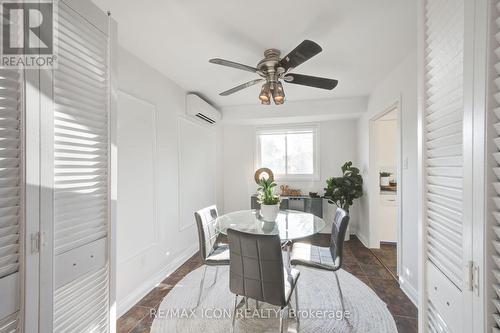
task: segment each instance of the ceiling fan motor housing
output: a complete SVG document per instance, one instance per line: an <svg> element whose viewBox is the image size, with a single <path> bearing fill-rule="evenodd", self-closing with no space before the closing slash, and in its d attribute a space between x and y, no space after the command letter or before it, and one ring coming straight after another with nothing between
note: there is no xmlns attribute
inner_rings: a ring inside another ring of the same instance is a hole
<svg viewBox="0 0 500 333"><path fill-rule="evenodd" d="M285 71L283 67L279 66L280 57L281 53L279 49L267 49L264 53L264 58L257 65L257 73L261 76L265 78L269 82L277 82L278 80Z"/></svg>

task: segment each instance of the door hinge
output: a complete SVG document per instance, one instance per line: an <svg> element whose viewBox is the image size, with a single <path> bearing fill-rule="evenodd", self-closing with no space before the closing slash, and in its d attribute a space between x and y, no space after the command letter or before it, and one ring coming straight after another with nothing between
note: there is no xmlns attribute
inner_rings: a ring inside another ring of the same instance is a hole
<svg viewBox="0 0 500 333"><path fill-rule="evenodd" d="M468 278L469 290L475 292L476 295L479 296L479 266L472 261L469 261L468 266Z"/></svg>
<svg viewBox="0 0 500 333"><path fill-rule="evenodd" d="M44 246L45 245L44 236L45 233L43 232L36 232L31 234L31 240L30 238L31 246L31 252L32 254L36 254L40 252L40 248Z"/></svg>
<svg viewBox="0 0 500 333"><path fill-rule="evenodd" d="M31 234L31 254L35 254L39 252L40 248L40 232L36 232Z"/></svg>

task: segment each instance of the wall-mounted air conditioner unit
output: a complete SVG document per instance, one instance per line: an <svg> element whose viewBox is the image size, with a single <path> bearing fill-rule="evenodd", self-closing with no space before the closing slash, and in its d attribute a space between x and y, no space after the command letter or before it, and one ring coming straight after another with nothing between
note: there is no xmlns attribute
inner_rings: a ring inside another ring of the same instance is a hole
<svg viewBox="0 0 500 333"><path fill-rule="evenodd" d="M222 116L220 112L201 98L195 94L191 93L186 95L186 112L188 115L196 117L208 123L213 124L221 120Z"/></svg>

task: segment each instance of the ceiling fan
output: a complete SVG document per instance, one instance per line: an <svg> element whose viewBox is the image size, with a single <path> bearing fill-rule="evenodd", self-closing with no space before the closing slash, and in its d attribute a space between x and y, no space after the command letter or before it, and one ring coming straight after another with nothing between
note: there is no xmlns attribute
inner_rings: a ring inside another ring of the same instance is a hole
<svg viewBox="0 0 500 333"><path fill-rule="evenodd" d="M283 86L280 80L289 83L313 87L322 89L331 90L337 86L338 80L299 74L290 73L293 69L321 52L322 48L315 42L309 40L305 40L283 58L280 58L281 50L273 49L267 49L264 53L264 58L254 67L218 58L210 59L210 63L221 65L255 73L263 77L242 84L221 93L218 95L227 96L244 89L264 81L259 97L262 104L267 105L271 104L271 97L276 105L284 104L285 96Z"/></svg>

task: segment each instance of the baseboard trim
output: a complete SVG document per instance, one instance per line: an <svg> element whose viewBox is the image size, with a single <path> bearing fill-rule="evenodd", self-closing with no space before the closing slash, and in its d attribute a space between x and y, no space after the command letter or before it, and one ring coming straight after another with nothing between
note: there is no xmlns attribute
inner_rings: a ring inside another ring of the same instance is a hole
<svg viewBox="0 0 500 333"><path fill-rule="evenodd" d="M400 277L399 280L400 289L404 292L416 307L418 308L418 293L416 289L409 283L407 283L404 279Z"/></svg>
<svg viewBox="0 0 500 333"><path fill-rule="evenodd" d="M358 232L355 233L355 234L361 242L365 247L370 248L369 245L369 243L363 235Z"/></svg>
<svg viewBox="0 0 500 333"><path fill-rule="evenodd" d="M177 269L188 259L198 251L198 244L191 246L182 252L174 259L157 273L152 276L135 289L125 298L117 303L117 317L119 318L134 306L139 301L162 281Z"/></svg>

